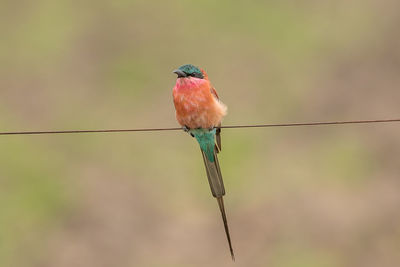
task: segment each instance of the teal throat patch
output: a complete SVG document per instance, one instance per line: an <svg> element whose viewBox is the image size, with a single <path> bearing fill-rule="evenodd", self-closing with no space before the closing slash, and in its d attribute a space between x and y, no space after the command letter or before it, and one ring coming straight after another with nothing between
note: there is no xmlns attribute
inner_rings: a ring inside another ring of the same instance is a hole
<svg viewBox="0 0 400 267"><path fill-rule="evenodd" d="M199 144L201 149L205 154L210 162L214 162L214 154L215 140L216 130L215 128L211 130L205 129L193 129L189 131L190 133L194 135Z"/></svg>

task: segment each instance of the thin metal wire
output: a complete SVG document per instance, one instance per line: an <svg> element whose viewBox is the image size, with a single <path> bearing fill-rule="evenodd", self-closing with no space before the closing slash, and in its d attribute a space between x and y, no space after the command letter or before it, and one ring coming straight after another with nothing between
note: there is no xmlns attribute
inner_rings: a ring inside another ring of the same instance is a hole
<svg viewBox="0 0 400 267"><path fill-rule="evenodd" d="M383 123L400 122L400 119L380 119L378 120L367 120L345 121L339 121L321 122L317 122L295 123L288 123L270 124L248 125L227 126L223 126L220 128L255 128L276 127L283 127L304 126L312 126L333 125L354 124L362 124L379 123Z"/></svg>
<svg viewBox="0 0 400 267"><path fill-rule="evenodd" d="M150 132L165 131L182 130L182 128L176 128L158 128L136 129L111 129L89 130L70 130L48 131L32 131L10 132L0 132L0 135L29 135L50 134L70 134L91 133L108 133L129 132Z"/></svg>
<svg viewBox="0 0 400 267"><path fill-rule="evenodd" d="M28 131L6 132L0 132L0 135L33 135L56 134L70 134L93 133L110 133L133 132L149 132L168 131L172 131L183 130L179 127L173 127L171 128L152 128L130 129L111 129L89 130L69 130L47 131ZM309 126L338 125L351 124L362 124L383 123L387 123L400 122L400 119L380 119L378 120L367 120L345 121L314 122L296 123L289 123L267 124L243 125L222 126L220 127L226 129L247 128L256 128L279 127L286 127Z"/></svg>

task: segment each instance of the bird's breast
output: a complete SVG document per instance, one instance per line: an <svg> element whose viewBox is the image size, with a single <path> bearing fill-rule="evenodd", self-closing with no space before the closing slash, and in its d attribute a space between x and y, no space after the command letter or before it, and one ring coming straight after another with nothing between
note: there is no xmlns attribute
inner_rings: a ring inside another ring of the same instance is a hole
<svg viewBox="0 0 400 267"><path fill-rule="evenodd" d="M193 129L198 128L211 128L217 126L220 122L224 113L218 105L221 104L212 95L210 89L210 83L206 80L193 78L187 79L178 79L173 91L173 95L176 112L176 117L178 121L182 126L186 126Z"/></svg>

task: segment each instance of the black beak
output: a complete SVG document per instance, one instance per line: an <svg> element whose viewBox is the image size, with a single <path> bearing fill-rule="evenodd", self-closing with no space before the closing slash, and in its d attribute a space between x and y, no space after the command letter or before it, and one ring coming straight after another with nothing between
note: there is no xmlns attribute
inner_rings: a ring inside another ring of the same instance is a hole
<svg viewBox="0 0 400 267"><path fill-rule="evenodd" d="M178 69L176 70L174 70L173 73L177 74L178 78L187 77L187 74L184 72Z"/></svg>

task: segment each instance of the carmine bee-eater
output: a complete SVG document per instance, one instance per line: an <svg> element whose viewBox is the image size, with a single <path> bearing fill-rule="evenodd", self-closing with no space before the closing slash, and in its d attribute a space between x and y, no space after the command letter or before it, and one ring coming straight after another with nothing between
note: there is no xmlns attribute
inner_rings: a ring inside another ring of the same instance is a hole
<svg viewBox="0 0 400 267"><path fill-rule="evenodd" d="M205 71L191 64L187 64L180 67L173 72L178 75L173 92L173 98L176 111L176 119L186 132L187 132L198 141L202 154L208 179L212 194L217 200L222 217L232 259L234 260L234 255L224 205L223 198L225 191L217 155L221 150L220 126L222 118L226 115L227 107L220 101L217 93L211 84Z"/></svg>

